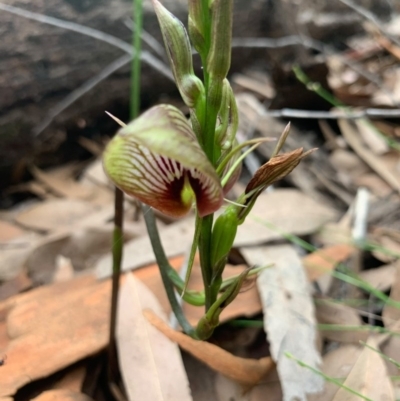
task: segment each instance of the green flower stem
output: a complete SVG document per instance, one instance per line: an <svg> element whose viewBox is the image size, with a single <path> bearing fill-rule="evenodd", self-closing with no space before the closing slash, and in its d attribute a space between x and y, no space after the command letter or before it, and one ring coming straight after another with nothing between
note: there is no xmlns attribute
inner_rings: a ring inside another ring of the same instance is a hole
<svg viewBox="0 0 400 401"><path fill-rule="evenodd" d="M196 253L198 246L201 229L202 223L202 218L200 218L197 212L196 216L194 237L192 242L191 249L188 261L187 270L184 285L181 296L184 297L190 277Z"/></svg>
<svg viewBox="0 0 400 401"><path fill-rule="evenodd" d="M111 300L110 323L109 332L108 355L108 371L109 383L116 382L118 376L118 360L116 350L116 326L118 302L119 284L123 251L123 209L124 193L119 189L115 187L115 196L114 209L115 207L112 253L113 260L112 271L112 285Z"/></svg>
<svg viewBox="0 0 400 401"><path fill-rule="evenodd" d="M147 229L159 269L165 290L172 309L179 323L184 331L193 338L197 338L197 336L194 329L187 320L180 305L177 300L174 288L169 276L168 271L170 267L169 262L163 249L156 224L154 215L151 208L146 205L142 205L142 209Z"/></svg>
<svg viewBox="0 0 400 401"><path fill-rule="evenodd" d="M205 295L205 306L206 312L210 307L214 303L215 299L211 297L212 264L211 261L211 244L212 234L213 214L208 216L204 217L201 225L201 229L199 241L199 248L200 262L204 287Z"/></svg>
<svg viewBox="0 0 400 401"><path fill-rule="evenodd" d="M140 77L141 61L140 57L141 51L142 19L143 21L142 12L142 0L134 0L133 15L134 25L132 42L134 47L136 56L132 58L132 62L131 69L132 72L131 77L131 97L130 112L131 120L135 118L139 115L140 109Z"/></svg>

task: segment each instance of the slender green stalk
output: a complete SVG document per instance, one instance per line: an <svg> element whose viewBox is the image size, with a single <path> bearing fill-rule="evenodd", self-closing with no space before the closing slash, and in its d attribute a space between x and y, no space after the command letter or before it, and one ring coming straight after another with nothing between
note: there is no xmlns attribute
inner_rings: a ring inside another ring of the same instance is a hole
<svg viewBox="0 0 400 401"><path fill-rule="evenodd" d="M142 0L134 0L133 15L134 25L132 41L135 52L135 56L132 59L131 72L132 70L131 79L131 92L130 115L131 119L135 118L139 115L140 109L140 92L141 62L140 58L141 50L142 21Z"/></svg>
<svg viewBox="0 0 400 401"><path fill-rule="evenodd" d="M119 286L123 253L123 212L124 194L119 188L115 188L115 199L114 206L115 210L114 221L113 246L112 245L113 265L111 303L108 355L109 379L110 383L116 383L118 379L118 360L116 350L116 330L118 302ZM131 82L131 119L136 118L139 113L140 105L140 64L141 42L142 18L142 0L134 0L134 32L133 36L134 56L132 59Z"/></svg>
<svg viewBox="0 0 400 401"><path fill-rule="evenodd" d="M328 376L321 371L316 369L302 361L296 358L291 354L287 352L285 352L285 356L295 361L300 366L308 369L314 373L322 377L328 382L330 382L345 390L351 394L357 395L357 396L366 401L375 401L365 396L349 387L345 385L338 379Z"/></svg>
<svg viewBox="0 0 400 401"><path fill-rule="evenodd" d="M115 187L115 201L114 205L115 209L112 253L113 259L111 303L110 320L109 337L108 352L108 366L109 382L116 382L118 375L118 360L116 350L116 325L118 302L119 283L123 251L123 205L124 193L119 189Z"/></svg>
<svg viewBox="0 0 400 401"><path fill-rule="evenodd" d="M162 246L152 209L146 205L142 205L142 209L145 220L148 233L160 272L164 287L166 291L169 302L176 317L183 330L189 335L197 339L194 329L187 320L179 303L176 296L174 287L168 274L169 266L169 262Z"/></svg>
<svg viewBox="0 0 400 401"><path fill-rule="evenodd" d="M190 254L188 259L186 276L185 277L184 286L181 295L183 298L186 292L194 262L195 257L199 242L200 235L201 231L202 221L197 212L196 216L194 237L192 242Z"/></svg>

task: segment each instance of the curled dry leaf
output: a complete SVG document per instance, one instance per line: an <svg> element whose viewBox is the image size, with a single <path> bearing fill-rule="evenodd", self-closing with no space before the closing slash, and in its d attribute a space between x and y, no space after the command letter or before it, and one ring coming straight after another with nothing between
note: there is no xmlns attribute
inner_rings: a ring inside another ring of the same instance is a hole
<svg viewBox="0 0 400 401"><path fill-rule="evenodd" d="M234 380L252 386L260 382L269 371L273 368L274 364L270 357L265 357L258 360L254 359L241 358L233 355L213 344L207 342L195 340L188 336L172 329L161 319L151 311L147 310L143 312L148 321L152 324L165 335L173 341L177 342L179 346L200 360L213 369Z"/></svg>

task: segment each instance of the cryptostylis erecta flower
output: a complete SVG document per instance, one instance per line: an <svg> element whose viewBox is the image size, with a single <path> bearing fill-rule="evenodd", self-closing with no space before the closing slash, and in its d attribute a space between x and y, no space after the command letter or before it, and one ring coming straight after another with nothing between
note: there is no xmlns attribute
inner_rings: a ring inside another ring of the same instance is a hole
<svg viewBox="0 0 400 401"><path fill-rule="evenodd" d="M223 192L218 175L202 149L190 125L183 114L175 107L168 105L159 105L150 109L138 118L119 130L106 147L103 158L104 169L114 184L127 194L134 197L167 215L174 217L180 217L188 213L195 201L200 218L212 213L219 209L223 201Z"/></svg>

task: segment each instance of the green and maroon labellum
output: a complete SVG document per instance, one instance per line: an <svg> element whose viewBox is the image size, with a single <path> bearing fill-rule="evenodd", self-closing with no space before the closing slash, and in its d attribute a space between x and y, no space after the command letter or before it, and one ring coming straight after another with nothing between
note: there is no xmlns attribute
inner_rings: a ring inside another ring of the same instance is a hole
<svg viewBox="0 0 400 401"><path fill-rule="evenodd" d="M185 215L191 208L195 200L199 216L205 216L218 210L223 201L223 193L219 178L213 167L197 141L196 137L185 117L177 108L169 105L160 105L152 108L120 130L107 146L103 158L104 169L114 184L127 194L132 196L170 216L179 217Z"/></svg>

